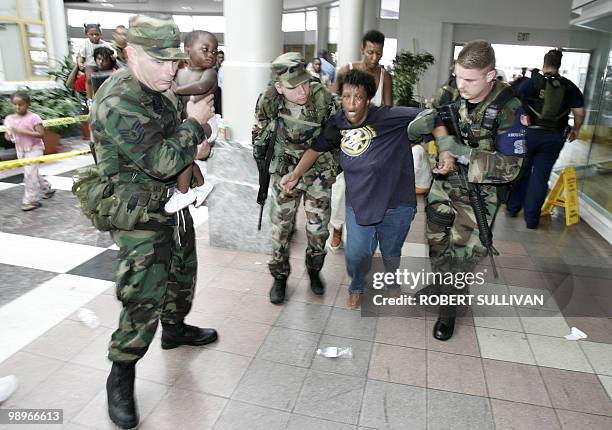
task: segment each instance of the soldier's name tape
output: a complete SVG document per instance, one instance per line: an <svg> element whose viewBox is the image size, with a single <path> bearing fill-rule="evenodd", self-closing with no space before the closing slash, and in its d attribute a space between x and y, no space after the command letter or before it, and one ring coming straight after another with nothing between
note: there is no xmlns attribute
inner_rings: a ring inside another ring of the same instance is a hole
<svg viewBox="0 0 612 430"><path fill-rule="evenodd" d="M0 170L6 170L24 166L33 164L42 163L52 162L63 159L87 154L91 152L88 148L87 150L77 151L62 153L46 155L38 157L21 159L4 161L0 162Z"/></svg>
<svg viewBox="0 0 612 430"><path fill-rule="evenodd" d="M84 122L88 120L88 115L78 115L80 116L71 117L57 118L55 119L43 120L43 127L55 127L57 126L74 124L81 122ZM0 132L6 132L6 126L0 126Z"/></svg>

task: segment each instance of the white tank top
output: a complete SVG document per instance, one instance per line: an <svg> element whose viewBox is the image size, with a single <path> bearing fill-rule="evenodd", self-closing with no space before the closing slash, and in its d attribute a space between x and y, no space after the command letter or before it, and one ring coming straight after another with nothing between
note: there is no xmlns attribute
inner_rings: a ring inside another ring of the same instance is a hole
<svg viewBox="0 0 612 430"><path fill-rule="evenodd" d="M377 90L373 98L371 99L370 104L377 106L381 106L383 102L383 96L384 74L384 70L381 66L381 71ZM349 62L349 70L353 70L353 64Z"/></svg>

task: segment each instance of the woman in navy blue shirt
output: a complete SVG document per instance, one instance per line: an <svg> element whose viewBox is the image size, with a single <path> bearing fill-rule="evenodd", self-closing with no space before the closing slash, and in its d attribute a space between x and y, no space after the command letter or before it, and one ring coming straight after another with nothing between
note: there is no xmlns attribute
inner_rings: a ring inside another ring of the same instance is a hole
<svg viewBox="0 0 612 430"><path fill-rule="evenodd" d="M315 144L305 152L296 168L282 178L280 184L287 190L293 189L300 178L323 152L340 149L340 164L345 174L347 210L346 214L347 240L345 251L347 270L352 279L349 289L349 307L355 309L360 306L364 285L364 277L370 269L374 252L379 245L386 272L394 272L399 266L402 247L416 212L415 178L411 146L407 132L407 125L420 113L418 109L405 107L371 106L370 99L375 95L376 89L373 77L365 72L354 69L339 77L339 92L341 96L342 110L329 120Z"/></svg>

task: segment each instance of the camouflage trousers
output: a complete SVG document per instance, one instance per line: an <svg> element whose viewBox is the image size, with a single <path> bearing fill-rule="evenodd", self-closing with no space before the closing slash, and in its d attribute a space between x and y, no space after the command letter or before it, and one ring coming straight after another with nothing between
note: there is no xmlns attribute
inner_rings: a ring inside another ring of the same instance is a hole
<svg viewBox="0 0 612 430"><path fill-rule="evenodd" d="M119 325L111 338L108 357L112 362L133 362L144 356L153 338L160 320L164 323L174 324L182 321L191 309L194 294L197 269L197 259L195 247L195 235L192 219L188 211L184 211L185 223L185 233L181 235L181 246L177 246L173 236L174 228L170 226L161 226L156 230L113 231L112 236L119 249L116 265L116 293L123 306L119 319Z"/></svg>
<svg viewBox="0 0 612 430"><path fill-rule="evenodd" d="M274 278L286 278L290 275L289 252L289 241L294 228L297 209L303 195L306 220L307 247L305 254L306 269L320 271L323 266L326 253L325 247L329 234L328 226L331 213L331 187L335 179L329 172L317 173L308 172L293 190L286 192L279 187L281 176L274 174L272 178L271 224L272 242L272 257L268 264L270 272Z"/></svg>
<svg viewBox="0 0 612 430"><path fill-rule="evenodd" d="M487 251L480 241L478 228L473 210L469 202L467 190L456 186L452 181L435 179L427 197L427 212L426 235L429 246L429 253L433 272L472 272L479 261L487 255ZM495 187L489 186L481 186L487 212L487 217L489 224L497 203L497 197Z"/></svg>

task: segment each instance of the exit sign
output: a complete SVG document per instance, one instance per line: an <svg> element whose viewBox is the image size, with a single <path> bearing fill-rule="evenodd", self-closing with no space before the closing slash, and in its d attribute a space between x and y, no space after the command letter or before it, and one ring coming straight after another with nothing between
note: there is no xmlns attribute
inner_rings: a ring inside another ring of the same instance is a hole
<svg viewBox="0 0 612 430"><path fill-rule="evenodd" d="M528 32L518 32L517 35L517 40L520 41L529 41L530 37L530 33Z"/></svg>

